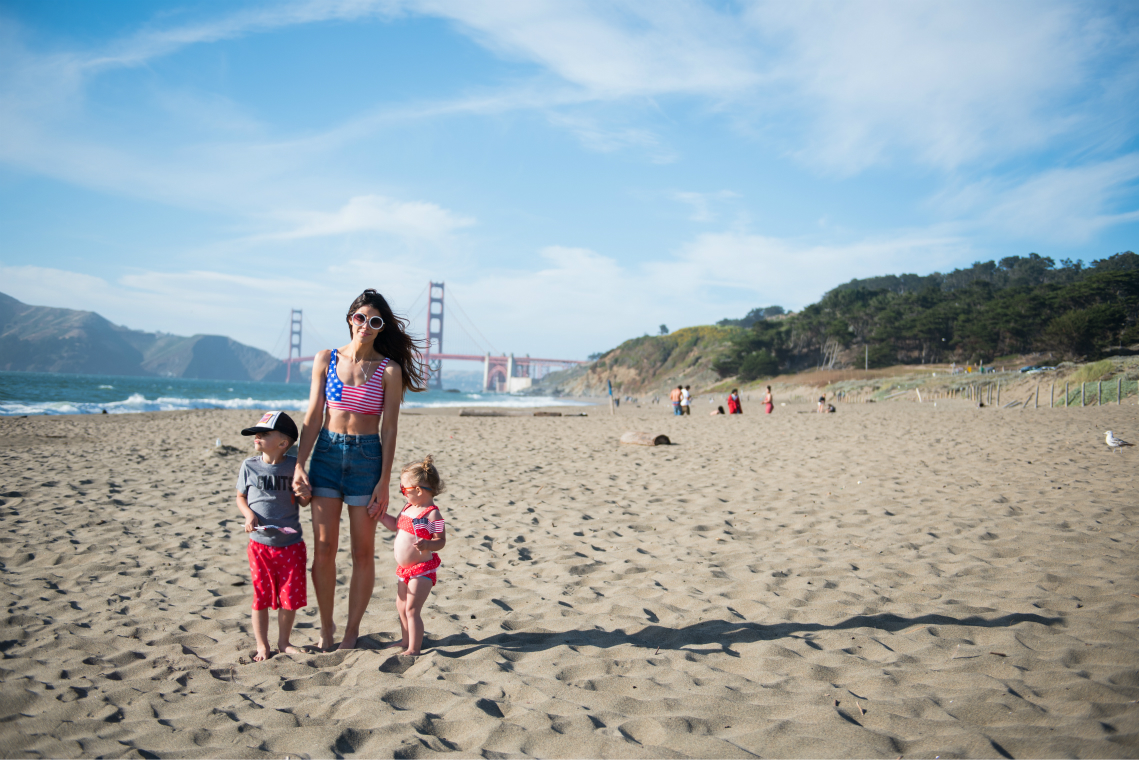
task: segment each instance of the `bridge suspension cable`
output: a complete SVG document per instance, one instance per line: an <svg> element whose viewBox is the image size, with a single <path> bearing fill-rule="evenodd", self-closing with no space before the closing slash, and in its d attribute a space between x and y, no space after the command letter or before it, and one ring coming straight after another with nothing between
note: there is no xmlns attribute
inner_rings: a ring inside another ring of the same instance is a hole
<svg viewBox="0 0 1139 760"><path fill-rule="evenodd" d="M281 330L274 342L271 352L270 352L272 356L279 356L279 352L285 332L290 326L287 320L282 326Z"/></svg>
<svg viewBox="0 0 1139 760"><path fill-rule="evenodd" d="M457 314L451 314L451 318L460 329L474 345L478 348L481 353L487 353L489 352L483 344L471 335L463 325L463 320L459 319Z"/></svg>
<svg viewBox="0 0 1139 760"><path fill-rule="evenodd" d="M332 348L333 344L326 340L325 336L315 329L312 325L311 321L306 317L304 317L304 329L310 333L314 333L313 337L317 339L319 345L328 348ZM312 351L313 357L318 351Z"/></svg>
<svg viewBox="0 0 1139 760"><path fill-rule="evenodd" d="M416 297L412 302L405 313L407 314L411 314L412 316L407 317L409 325L414 324L415 319L418 318L419 314L422 310L423 307L420 307L419 310L413 312L419 302L420 298L422 298L429 288L425 287Z"/></svg>
<svg viewBox="0 0 1139 760"><path fill-rule="evenodd" d="M478 329L474 322L467 314L463 308L458 302L453 290L449 293L453 303L466 320L471 326L473 330L481 336L486 344L490 346L492 352L498 355L499 351Z"/></svg>

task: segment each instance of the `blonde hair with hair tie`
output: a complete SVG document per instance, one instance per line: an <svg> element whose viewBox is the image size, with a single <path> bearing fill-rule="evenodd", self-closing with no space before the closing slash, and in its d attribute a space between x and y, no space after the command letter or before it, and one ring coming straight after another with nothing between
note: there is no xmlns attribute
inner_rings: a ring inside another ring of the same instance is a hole
<svg viewBox="0 0 1139 760"><path fill-rule="evenodd" d="M444 483L435 465L432 455L426 455L422 461L414 462L405 465L401 471L401 479L403 474L410 474L415 481L415 484L425 487L435 495L442 493L445 489Z"/></svg>

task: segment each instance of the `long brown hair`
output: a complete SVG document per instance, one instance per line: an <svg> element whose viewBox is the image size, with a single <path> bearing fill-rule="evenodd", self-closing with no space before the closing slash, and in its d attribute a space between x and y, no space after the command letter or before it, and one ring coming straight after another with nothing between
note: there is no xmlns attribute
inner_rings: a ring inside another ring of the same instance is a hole
<svg viewBox="0 0 1139 760"><path fill-rule="evenodd" d="M407 331L407 321L396 316L384 297L375 290L370 288L365 290L353 301L348 310L346 317L351 337L352 333L351 316L363 306L370 306L377 309L385 325L375 336L373 346L376 352L394 361L401 367L403 378L403 386L401 390L401 401L407 390L421 392L426 390L426 374L422 359L421 345Z"/></svg>

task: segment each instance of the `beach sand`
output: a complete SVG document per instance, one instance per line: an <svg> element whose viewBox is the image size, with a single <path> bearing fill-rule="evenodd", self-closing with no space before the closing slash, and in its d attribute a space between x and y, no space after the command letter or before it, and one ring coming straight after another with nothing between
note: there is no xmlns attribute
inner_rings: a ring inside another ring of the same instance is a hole
<svg viewBox="0 0 1139 760"><path fill-rule="evenodd" d="M429 650L417 660L378 649L399 637L389 533L379 543L377 588L363 626L365 650L277 657L253 664L246 540L233 495L237 467L252 447L238 432L257 412L201 411L111 416L0 418L0 548L7 607L0 637L0 755L10 756L261 757L277 756L692 757L1136 757L1139 753L1138 447L1113 455L1102 442L1106 428L1139 443L1138 407L1019 410L977 409L964 402L840 405L837 415L816 415L807 404L780 406L766 417L753 400L740 418L709 417L707 401L698 398L691 418L673 418L667 405L587 409L588 417L467 418L446 414L404 413L396 464L433 453L450 489L439 500L450 534L437 586L424 611ZM652 448L617 445L627 429L667 434L676 445ZM316 607L310 588L310 606L299 614L294 644L316 642ZM336 618L344 625L346 585L341 585ZM347 583L350 559L342 549L339 581Z"/></svg>

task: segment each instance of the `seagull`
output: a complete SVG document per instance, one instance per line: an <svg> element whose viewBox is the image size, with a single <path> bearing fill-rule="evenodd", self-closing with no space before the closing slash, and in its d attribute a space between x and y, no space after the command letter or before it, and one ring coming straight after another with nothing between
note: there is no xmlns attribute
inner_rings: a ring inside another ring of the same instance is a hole
<svg viewBox="0 0 1139 760"><path fill-rule="evenodd" d="M1105 440L1110 449L1117 450L1121 449L1123 447L1133 446L1134 444L1128 442L1115 437L1110 429L1106 434Z"/></svg>

